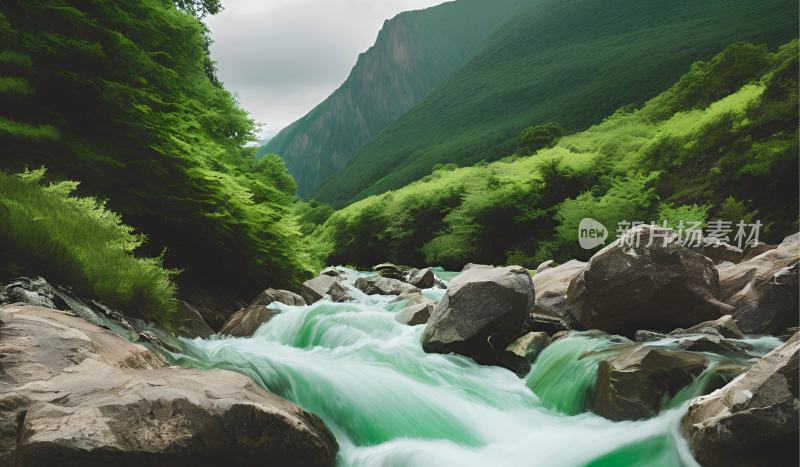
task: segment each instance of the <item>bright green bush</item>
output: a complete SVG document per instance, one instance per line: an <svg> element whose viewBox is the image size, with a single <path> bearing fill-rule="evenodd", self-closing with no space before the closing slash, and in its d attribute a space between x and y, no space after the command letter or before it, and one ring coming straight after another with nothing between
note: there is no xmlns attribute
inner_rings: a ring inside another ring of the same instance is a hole
<svg viewBox="0 0 800 467"><path fill-rule="evenodd" d="M107 209L104 203L92 197L80 197L73 194L78 186L78 182L66 181L43 186L39 183L45 171L37 170L16 176L0 173L0 274L6 278L21 275L40 275L52 282L71 287L78 294L95 299L132 316L155 321L168 327L175 308L175 288L172 279L175 272L162 268L161 258L144 258L134 256L133 251L142 244L144 237L123 223L119 215Z"/></svg>

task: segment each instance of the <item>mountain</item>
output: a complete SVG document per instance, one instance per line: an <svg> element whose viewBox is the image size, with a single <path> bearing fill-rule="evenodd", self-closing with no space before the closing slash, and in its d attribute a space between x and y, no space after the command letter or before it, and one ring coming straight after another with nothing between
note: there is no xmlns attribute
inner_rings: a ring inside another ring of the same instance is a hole
<svg viewBox="0 0 800 467"><path fill-rule="evenodd" d="M300 197L310 194L324 178L343 167L362 146L428 94L431 90L465 62L477 46L498 26L503 23L524 0L458 0L422 10L402 13L385 22L374 45L359 57L347 80L331 95L309 113L280 132L267 144L259 149L258 154L276 153L281 156L296 179Z"/></svg>
<svg viewBox="0 0 800 467"><path fill-rule="evenodd" d="M776 46L797 36L797 3L789 0L679 0L668 2L653 0L544 0L530 3L486 40L472 58L414 107L362 148L344 168L326 180L314 194L314 198L340 207L347 202L404 185L431 172L435 164L453 162L462 166L511 154L516 148L516 138L522 128L550 121L559 122L568 133L584 129L620 107L643 102L672 84L692 62L712 57L730 43L740 40Z"/></svg>
<svg viewBox="0 0 800 467"><path fill-rule="evenodd" d="M383 261L411 265L434 264L458 271L465 263L516 264L533 268L549 258L561 263L574 258L586 260L595 252L579 246L578 233L583 218L591 217L608 228L611 242L619 225L634 222L667 222L677 230L691 222L709 221L707 232L714 232L710 220L719 219L729 224L717 223L719 236L737 245L738 222L745 221L748 234L756 222L761 222L759 240L770 244L798 231L798 53L797 39L772 52L762 45L736 42L708 62L695 62L675 84L637 109L623 108L587 130L563 137L553 146L530 155L506 157L502 160L465 167L444 166L405 187L365 198L333 213L311 236L327 264L349 264L361 267Z"/></svg>

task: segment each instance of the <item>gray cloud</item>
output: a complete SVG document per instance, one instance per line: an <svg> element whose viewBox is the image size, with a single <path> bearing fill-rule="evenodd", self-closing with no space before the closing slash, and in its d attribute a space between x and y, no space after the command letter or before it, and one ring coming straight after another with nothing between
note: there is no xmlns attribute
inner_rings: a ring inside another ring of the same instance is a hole
<svg viewBox="0 0 800 467"><path fill-rule="evenodd" d="M326 97L344 81L360 53L372 45L384 20L404 11L423 8L442 3L444 0L223 0L225 11L206 20L213 34L212 56L217 62L219 76L229 90L235 93L244 107L259 121L265 124L261 137L269 137L309 111Z"/></svg>

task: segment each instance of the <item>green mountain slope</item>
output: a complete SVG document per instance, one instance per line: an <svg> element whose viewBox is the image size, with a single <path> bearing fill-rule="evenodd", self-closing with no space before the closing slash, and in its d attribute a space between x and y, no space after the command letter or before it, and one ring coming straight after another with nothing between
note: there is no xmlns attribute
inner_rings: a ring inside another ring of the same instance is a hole
<svg viewBox="0 0 800 467"><path fill-rule="evenodd" d="M297 182L300 196L309 195L320 181L344 166L357 151L384 128L412 107L463 63L480 43L499 25L503 23L524 0L459 0L426 9L402 13L385 22L373 47L361 55L346 81L330 96L308 114L284 129L258 151L258 155L273 153L281 155Z"/></svg>
<svg viewBox="0 0 800 467"><path fill-rule="evenodd" d="M357 153L347 166L324 182L313 197L338 206L352 200L398 187L427 174L436 163L453 162L464 166L484 159L492 160L514 152L517 133L525 126L557 120L568 132L584 129L617 108L632 103L641 103L666 88L695 60L708 59L734 40L745 40L774 46L797 37L797 3L789 0L680 0L668 2L653 0L619 0L604 2L589 0L547 0L535 2L488 38L471 60Z"/></svg>
<svg viewBox="0 0 800 467"><path fill-rule="evenodd" d="M532 268L544 260L588 259L596 250L581 250L577 241L579 221L586 216L597 219L609 229L612 241L619 221L668 222L673 228L683 222L719 219L730 222L729 242L736 243L737 223L761 221L760 240L771 244L798 230L798 89L798 40L770 53L765 47L744 43L732 44L711 61L696 63L677 83L638 109L623 108L590 129L561 138L555 146L525 157L511 156L498 161L460 168L444 167L400 189L368 197L334 213L312 236L328 264L368 265L388 260L401 264L437 264L455 270L468 262L491 264L520 264Z"/></svg>

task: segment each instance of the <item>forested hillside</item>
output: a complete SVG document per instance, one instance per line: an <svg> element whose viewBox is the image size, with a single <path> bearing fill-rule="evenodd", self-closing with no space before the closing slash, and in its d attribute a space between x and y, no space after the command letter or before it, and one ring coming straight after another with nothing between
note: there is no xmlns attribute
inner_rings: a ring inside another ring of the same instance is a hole
<svg viewBox="0 0 800 467"><path fill-rule="evenodd" d="M328 176L345 165L356 152L383 129L411 108L463 63L480 43L500 24L505 21L525 0L458 0L422 10L402 13L385 22L374 45L359 57L347 80L330 96L308 114L283 130L258 150L258 155L273 153L281 155L297 182L299 196L308 196Z"/></svg>
<svg viewBox="0 0 800 467"><path fill-rule="evenodd" d="M587 259L594 251L580 249L577 239L579 221L586 216L599 220L614 234L617 223L624 220L645 222L667 220L676 228L678 220L703 222L713 219L762 223L761 241L775 242L798 230L798 41L794 41L771 53L764 44L734 43L708 62L696 62L677 83L639 108L626 106L592 128L560 139L553 147L542 149L532 155L506 157L500 161L463 168L448 165L399 190L371 196L333 214L314 234L321 253L329 263L366 265L388 260L404 264L439 264L455 270L468 262L492 264L521 264L531 268L545 260Z"/></svg>
<svg viewBox="0 0 800 467"><path fill-rule="evenodd" d="M608 3L585 0L544 0L530 3L524 11L514 16L482 45L471 59L412 109L360 150L347 166L323 183L313 197L340 206L356 199L400 187L429 173L435 164L453 162L462 166L507 156L516 149L516 136L522 128L551 121L558 122L569 133L584 129L620 107L644 102L670 86L693 61L709 59L737 39L776 46L797 37L796 2L785 0L718 0L696 1L616 0Z"/></svg>
<svg viewBox="0 0 800 467"><path fill-rule="evenodd" d="M214 1L172 3L164 0L114 1L10 1L0 6L0 168L11 173L46 165L47 173L36 172L44 186L53 181L74 180L78 182L49 189L50 195L6 197L0 200L0 235L4 238L5 260L0 266L1 274L43 274L63 268L49 277L103 298L115 293L96 294L91 287L112 264L86 255L107 242L115 245L121 253L162 257L166 267L181 271L177 278L184 291L199 287L248 297L267 285L294 287L309 273L309 263L290 212L296 185L276 156L255 161L253 149L244 146L253 139L254 122L217 80L208 52L209 36L199 17L219 5ZM125 291L117 302L132 306L145 294L165 296L151 287L134 290L121 271L105 284ZM78 196L92 195L108 202L105 207L90 200L59 208L53 194L74 192ZM85 226L74 225L62 233L49 216L54 210ZM2 178L7 193L36 192ZM24 237L35 230L23 222L45 222L38 237ZM113 232L101 236L93 219ZM121 221L136 228L135 237ZM107 208L122 215L118 220ZM41 198L41 204L26 206Z"/></svg>

